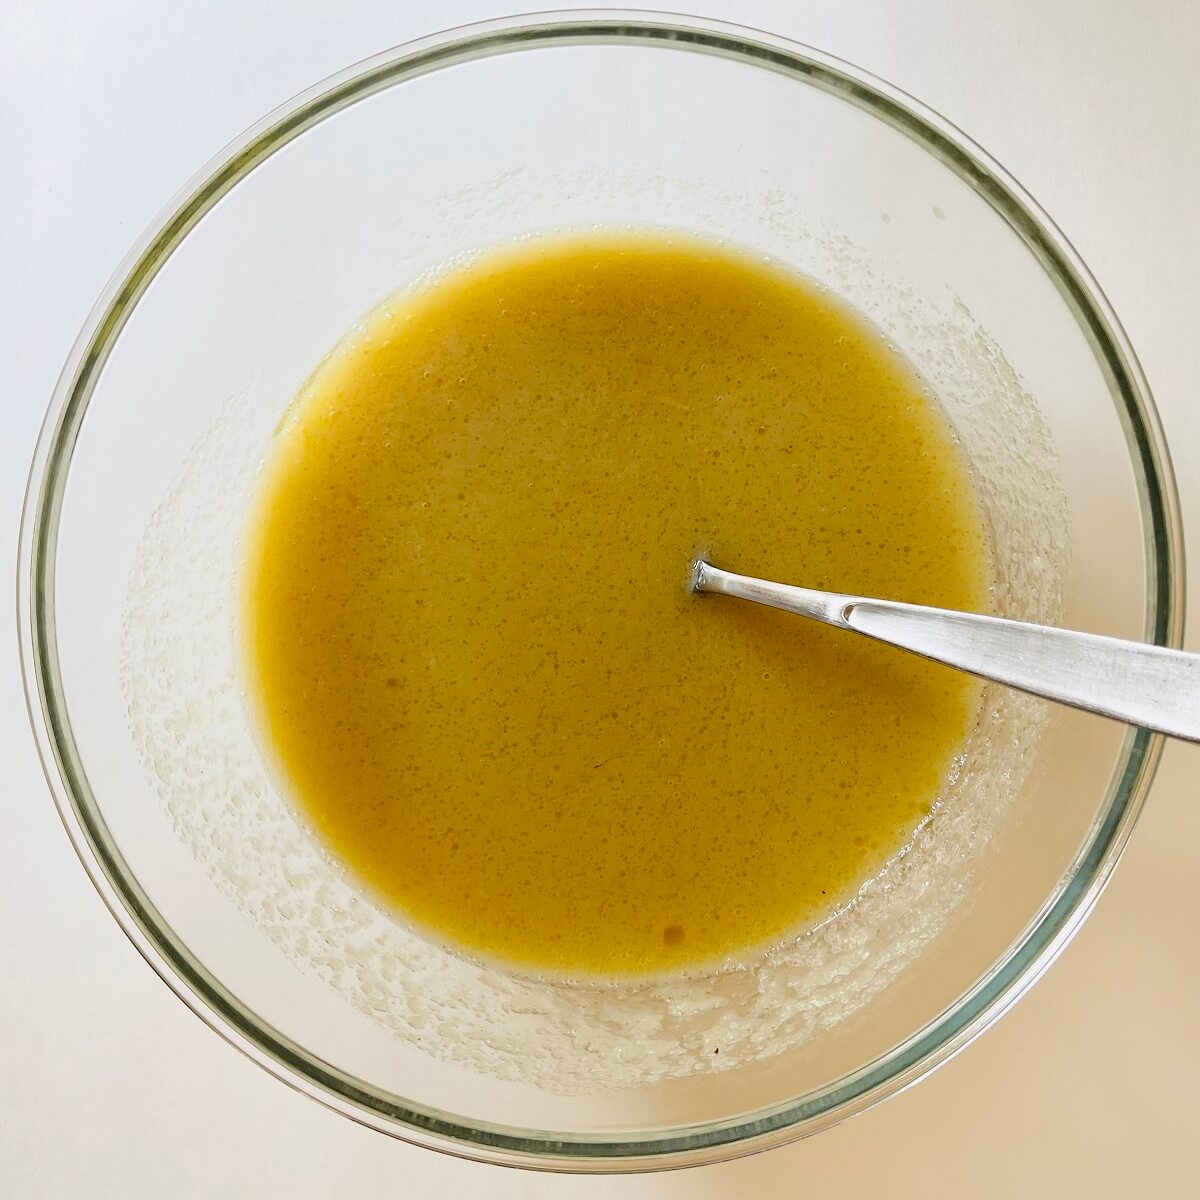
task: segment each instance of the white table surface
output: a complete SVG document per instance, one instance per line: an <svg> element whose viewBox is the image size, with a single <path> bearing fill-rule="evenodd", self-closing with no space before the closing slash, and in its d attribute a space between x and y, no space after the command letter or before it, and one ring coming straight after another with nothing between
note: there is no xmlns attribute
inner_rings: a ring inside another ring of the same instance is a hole
<svg viewBox="0 0 1200 1200"><path fill-rule="evenodd" d="M755 1158L697 1171L609 1180L538 1176L443 1159L360 1128L285 1088L224 1044L183 1007L140 960L94 894L60 827L32 748L11 632L0 641L0 1197L303 1197L366 1195L481 1197L780 1197L804 1194L962 1196L1198 1196L1199 1074L1200 750L1172 745L1131 848L1090 922L1045 979L999 1026L920 1086L821 1137ZM440 27L513 11L501 2L358 0L279 2L0 0L0 562L14 561L19 507L34 437L60 364L94 298L131 241L194 170L258 116L312 82L370 53ZM1179 474L1193 562L1200 562L1200 232L1200 6L1190 0L844 0L689 0L695 10L790 35L866 67L930 103L996 155L1040 200L1089 262L1126 326L1156 393Z"/></svg>

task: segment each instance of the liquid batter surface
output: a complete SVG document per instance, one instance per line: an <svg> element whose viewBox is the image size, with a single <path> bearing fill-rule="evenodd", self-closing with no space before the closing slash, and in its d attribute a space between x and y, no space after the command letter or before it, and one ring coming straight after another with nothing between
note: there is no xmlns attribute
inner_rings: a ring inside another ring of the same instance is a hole
<svg viewBox="0 0 1200 1200"><path fill-rule="evenodd" d="M378 895L437 938L498 961L558 976L623 976L698 968L765 945L828 913L902 847L932 804L973 717L979 691L971 679L900 652L761 607L686 592L689 565L700 551L720 566L790 582L979 611L988 609L987 545L966 465L941 415L901 359L861 320L802 280L710 244L638 234L530 243L452 273L372 314L320 367L279 429L246 541L244 620L251 699L290 791L335 854Z"/></svg>

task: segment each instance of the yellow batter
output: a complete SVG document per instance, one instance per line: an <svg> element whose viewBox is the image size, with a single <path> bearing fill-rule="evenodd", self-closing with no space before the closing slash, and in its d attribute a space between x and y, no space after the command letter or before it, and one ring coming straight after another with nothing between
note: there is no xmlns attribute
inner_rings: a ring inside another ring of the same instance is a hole
<svg viewBox="0 0 1200 1200"><path fill-rule="evenodd" d="M967 677L882 646L740 601L687 594L688 569L699 551L730 569L800 584L981 611L988 608L987 551L967 468L944 420L900 358L861 320L806 282L706 242L616 234L527 244L455 272L375 313L319 367L282 426L267 465L246 548L244 611L251 692L270 746L299 803L336 854L378 894L436 937L484 957L557 976L624 976L701 967L779 939L845 900L903 844L927 812L974 716L978 687Z"/></svg>

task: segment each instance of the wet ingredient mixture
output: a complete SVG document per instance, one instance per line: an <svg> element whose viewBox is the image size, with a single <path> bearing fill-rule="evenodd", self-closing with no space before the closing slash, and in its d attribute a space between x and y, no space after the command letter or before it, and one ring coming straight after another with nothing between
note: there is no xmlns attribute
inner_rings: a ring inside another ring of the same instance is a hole
<svg viewBox="0 0 1200 1200"><path fill-rule="evenodd" d="M269 456L246 541L243 606L249 692L269 749L297 803L350 872L417 926L463 951L550 976L623 977L703 968L753 951L822 918L904 845L932 805L975 714L979 686L967 677L880 645L754 605L687 593L688 570L699 551L729 569L812 586L986 612L989 605L987 545L966 462L944 418L905 363L862 319L803 279L717 245L672 236L616 234L530 242L453 271L375 311L318 368L282 424Z"/></svg>

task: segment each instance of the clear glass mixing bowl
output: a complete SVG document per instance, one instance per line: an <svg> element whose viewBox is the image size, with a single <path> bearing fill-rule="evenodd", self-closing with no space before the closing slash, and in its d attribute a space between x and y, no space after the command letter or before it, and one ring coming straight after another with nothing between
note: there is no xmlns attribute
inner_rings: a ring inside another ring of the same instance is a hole
<svg viewBox="0 0 1200 1200"><path fill-rule="evenodd" d="M987 480L1004 611L1037 610L1097 632L1179 646L1183 589L1178 511L1166 450L1145 381L1111 309L1071 247L1006 172L937 115L863 71L770 35L691 18L600 12L515 18L442 34L386 52L311 89L259 123L199 174L134 249L94 308L59 381L35 458L23 526L19 581L21 646L32 721L52 791L82 862L125 932L178 996L225 1038L284 1081L357 1121L418 1144L497 1163L592 1172L706 1163L779 1144L826 1127L919 1079L996 1020L1061 950L1097 897L1127 840L1159 757L1159 739L1103 720L1056 712L1002 775L1011 786L973 800L1000 813L979 840L932 868L929 887L960 883L961 900L893 977L840 1020L815 1021L810 1035L759 1061L646 1086L561 1095L527 1080L495 1077L437 1052L459 1034L439 1008L438 979L392 982L429 1002L425 1042L396 1036L313 965L327 949L342 973L370 973L324 921L320 895L300 903L300 960L268 935L286 903L248 912L242 882L212 865L241 852L239 827L199 821L189 805L220 807L241 786L211 712L232 671L229 646L211 631L229 626L231 561L197 558L189 530L239 510L246 475L233 459L260 457L274 424L320 355L385 295L447 259L548 229L651 224L724 238L798 266L858 304L927 376ZM137 724L195 749L196 770L162 803L177 776L136 737ZM874 964L903 935L904 913L862 933L861 963ZM130 581L144 565L147 529L158 529L156 585L130 610ZM207 850L185 844L179 830L208 829ZM189 664L166 694L160 689L177 659ZM824 982L836 1010L840 975ZM147 686L162 710L135 701ZM144 641L130 668L129 638Z"/></svg>

